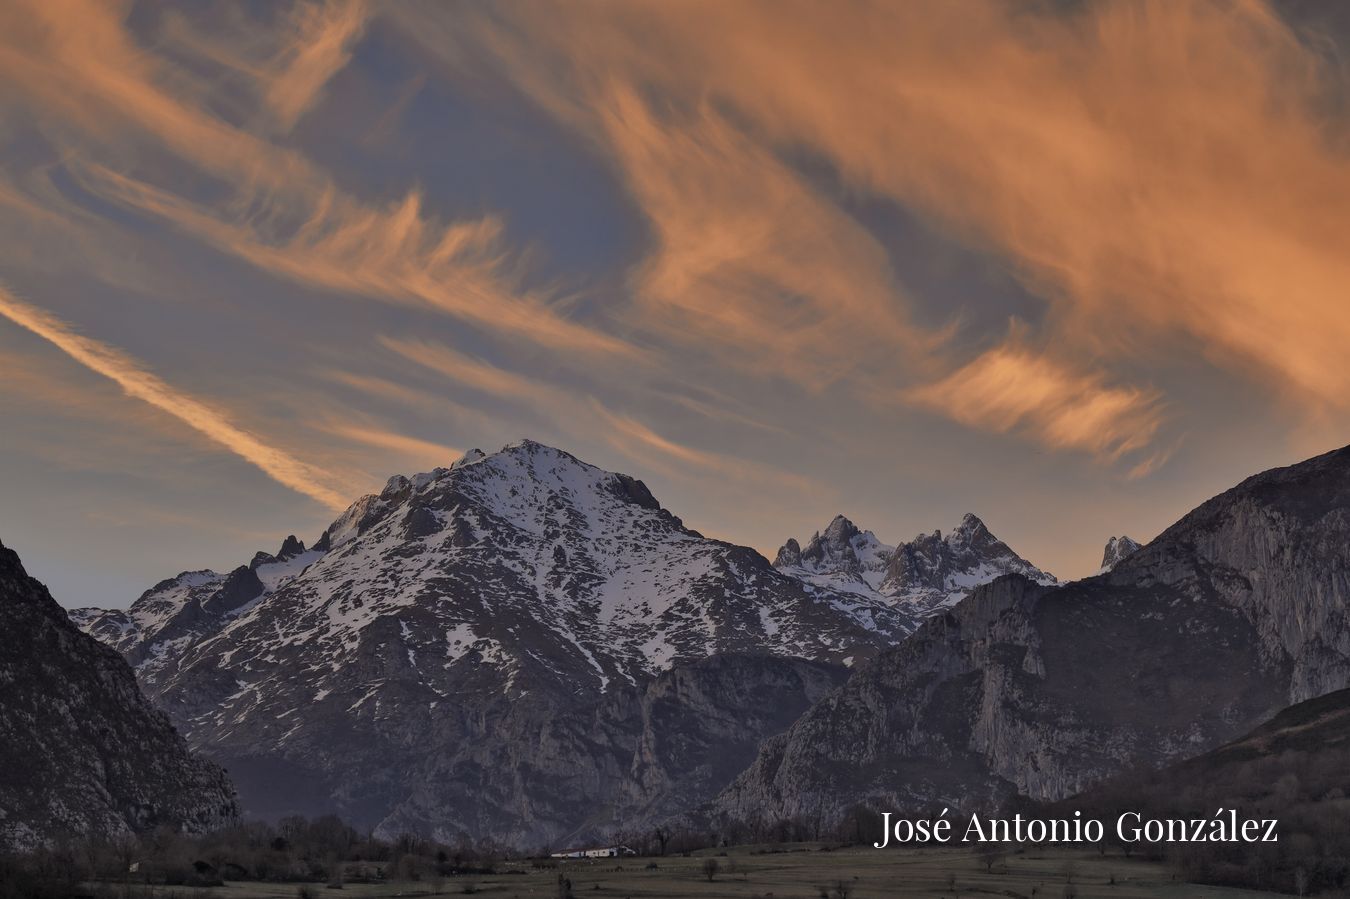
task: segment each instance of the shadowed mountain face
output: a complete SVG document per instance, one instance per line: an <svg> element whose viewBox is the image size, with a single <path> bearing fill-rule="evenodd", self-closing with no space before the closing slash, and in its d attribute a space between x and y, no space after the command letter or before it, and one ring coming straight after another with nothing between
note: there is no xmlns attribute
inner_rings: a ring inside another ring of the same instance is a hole
<svg viewBox="0 0 1350 899"><path fill-rule="evenodd" d="M1341 823L1350 787L1350 690L1341 690L1291 706L1239 738L1203 754L1154 771L1127 773L1071 800L1080 807L1118 806L1132 810L1141 804L1148 808L1240 808L1247 813L1287 812L1290 805L1326 802Z"/></svg>
<svg viewBox="0 0 1350 899"><path fill-rule="evenodd" d="M1190 844L1182 854L1165 845L1148 848L1182 855L1181 868L1190 880L1303 895L1340 894L1350 883L1350 828L1346 827L1350 790L1350 690L1342 690L1294 705L1242 737L1202 755L1155 771L1131 771L1046 810L1051 815L1078 812L1109 822L1130 811L1152 817L1192 819L1220 809L1232 810L1242 819L1275 821L1279 843Z"/></svg>
<svg viewBox="0 0 1350 899"><path fill-rule="evenodd" d="M247 813L268 814L333 810L389 834L409 829L450 839L463 833L533 846L606 827L636 824L683 802L707 800L752 758L761 739L780 730L840 679L841 665L896 644L915 628L916 618L882 599L816 588L778 572L752 549L704 538L661 507L642 482L588 465L561 451L527 441L490 455L475 451L450 468L391 480L382 492L356 501L308 551L297 541L228 575L193 571L159 584L125 612L77 611L82 626L114 643L136 666L145 688L203 751L230 766ZM725 746L725 753L694 751L699 744Z"/></svg>
<svg viewBox="0 0 1350 899"><path fill-rule="evenodd" d="M788 732L767 742L756 761L718 800L719 813L744 820L837 816L854 801L910 808L935 802L960 808L994 803L1017 793L1050 800L1073 794L1130 764L1154 765L1199 754L1244 732L1294 701L1316 696L1350 684L1350 448L1260 475L1200 506L1147 546L1124 557L1105 575L1051 588L1011 574L977 590L953 610L927 621L907 642L859 668L847 684L814 706Z"/></svg>
<svg viewBox="0 0 1350 899"><path fill-rule="evenodd" d="M163 713L154 709L141 694L131 669L118 654L77 629L41 583L27 576L16 554L0 544L0 664L0 848L26 849L75 836L103 837L161 826L197 831L230 822L237 814L233 789L224 772L214 764L193 756Z"/></svg>

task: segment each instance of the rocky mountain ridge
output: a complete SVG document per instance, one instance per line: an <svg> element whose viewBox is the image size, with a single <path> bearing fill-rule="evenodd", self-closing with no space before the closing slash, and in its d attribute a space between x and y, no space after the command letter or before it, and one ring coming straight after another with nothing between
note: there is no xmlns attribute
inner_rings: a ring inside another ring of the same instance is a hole
<svg viewBox="0 0 1350 899"><path fill-rule="evenodd" d="M789 539L777 553L774 568L821 588L851 593L891 603L923 616L954 605L978 586L1005 574L1017 573L1039 583L1054 584L1058 580L1027 561L994 536L977 516L967 513L959 524L944 536L941 530L919 535L911 541L894 546L882 543L871 531L863 531L842 515L836 516L823 532L814 533L804 548L794 539Z"/></svg>
<svg viewBox="0 0 1350 899"><path fill-rule="evenodd" d="M261 598L298 573L323 554L317 551L306 551L304 544L293 535L287 537L276 554L258 551L248 565L242 565L224 574L209 570L186 571L160 582L141 595L128 609L75 608L69 611L70 618L83 630L121 652L145 680L153 680L159 670L172 663L181 652L196 641L217 632Z"/></svg>

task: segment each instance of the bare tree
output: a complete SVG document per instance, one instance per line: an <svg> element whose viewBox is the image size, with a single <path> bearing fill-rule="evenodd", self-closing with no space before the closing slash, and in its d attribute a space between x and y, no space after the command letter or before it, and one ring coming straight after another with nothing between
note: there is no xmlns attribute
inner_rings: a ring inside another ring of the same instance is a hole
<svg viewBox="0 0 1350 899"><path fill-rule="evenodd" d="M710 857L705 859L702 865L702 873L709 882L712 882L720 870L720 864L716 858Z"/></svg>
<svg viewBox="0 0 1350 899"><path fill-rule="evenodd" d="M992 868L1007 857L1006 847L1002 843L992 842L980 842L974 846L973 851L985 867L987 873L992 873Z"/></svg>

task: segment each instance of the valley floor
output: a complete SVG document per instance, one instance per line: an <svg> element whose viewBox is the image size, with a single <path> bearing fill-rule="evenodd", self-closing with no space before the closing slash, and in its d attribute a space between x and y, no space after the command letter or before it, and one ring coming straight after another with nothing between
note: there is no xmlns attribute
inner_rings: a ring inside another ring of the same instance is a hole
<svg viewBox="0 0 1350 899"><path fill-rule="evenodd" d="M369 885L349 884L340 891L312 884L310 896L366 898L477 895L487 897L557 897L559 873L571 880L574 896L679 899L690 897L750 899L879 899L893 897L1008 897L1012 899L1128 899L1146 897L1234 899L1278 894L1178 883L1167 866L1123 857L1046 849L1007 857L987 872L983 861L964 849L900 850L847 849L828 852L806 846L762 854L753 847L737 847L724 856L705 853L682 857L565 861L555 868L536 869L527 862L509 864L494 876L446 877L441 885L426 881ZM296 885L233 883L208 890L165 889L155 895L188 899L295 899L299 893ZM710 882L704 873L705 860L716 857L720 870Z"/></svg>

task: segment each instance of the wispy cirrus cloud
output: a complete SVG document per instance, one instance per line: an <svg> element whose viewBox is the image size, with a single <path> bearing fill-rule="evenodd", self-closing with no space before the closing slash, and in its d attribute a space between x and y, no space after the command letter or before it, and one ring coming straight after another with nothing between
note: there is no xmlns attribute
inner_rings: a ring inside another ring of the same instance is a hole
<svg viewBox="0 0 1350 899"><path fill-rule="evenodd" d="M210 74L212 80L228 80L230 88L240 88L254 100L260 114L248 118L267 118L266 125L287 132L322 98L330 80L346 67L375 12L365 0L298 0L289 4L275 3L254 11L242 6L201 6L191 10L175 6L164 9L157 28L157 49ZM220 94L212 85L201 88L202 94Z"/></svg>
<svg viewBox="0 0 1350 899"><path fill-rule="evenodd" d="M1161 395L1156 391L1112 385L1100 371L1084 371L1023 346L1014 339L987 351L940 380L903 391L902 396L908 402L953 419L965 425L999 433L1018 432L1032 437L1053 448L1085 451L1105 460L1114 460L1147 447L1153 442L1166 415ZM1135 466L1139 476L1161 463L1156 458L1148 468Z"/></svg>
<svg viewBox="0 0 1350 899"><path fill-rule="evenodd" d="M0 286L0 316L42 338L91 371L113 381L127 394L167 413L214 443L254 466L277 482L334 510L344 509L349 502L339 489L338 479L314 465L305 462L230 421L227 415L168 384L121 351L75 332L65 323L46 312L13 296Z"/></svg>
<svg viewBox="0 0 1350 899"><path fill-rule="evenodd" d="M737 361L814 385L850 372L859 359L884 346L892 355L913 358L935 339L907 321L907 301L884 251L868 231L762 145L750 139L708 105L659 117L632 87L611 85L596 103L599 125L655 234L656 244L632 275L647 323L684 342L718 345ZM837 351L843 345L854 346L856 355Z"/></svg>
<svg viewBox="0 0 1350 899"><path fill-rule="evenodd" d="M326 0L321 2L299 4L290 10L288 36L284 46L264 79L267 103L282 126L289 129L316 100L329 79L350 61L353 44L363 33L370 14L363 0Z"/></svg>

